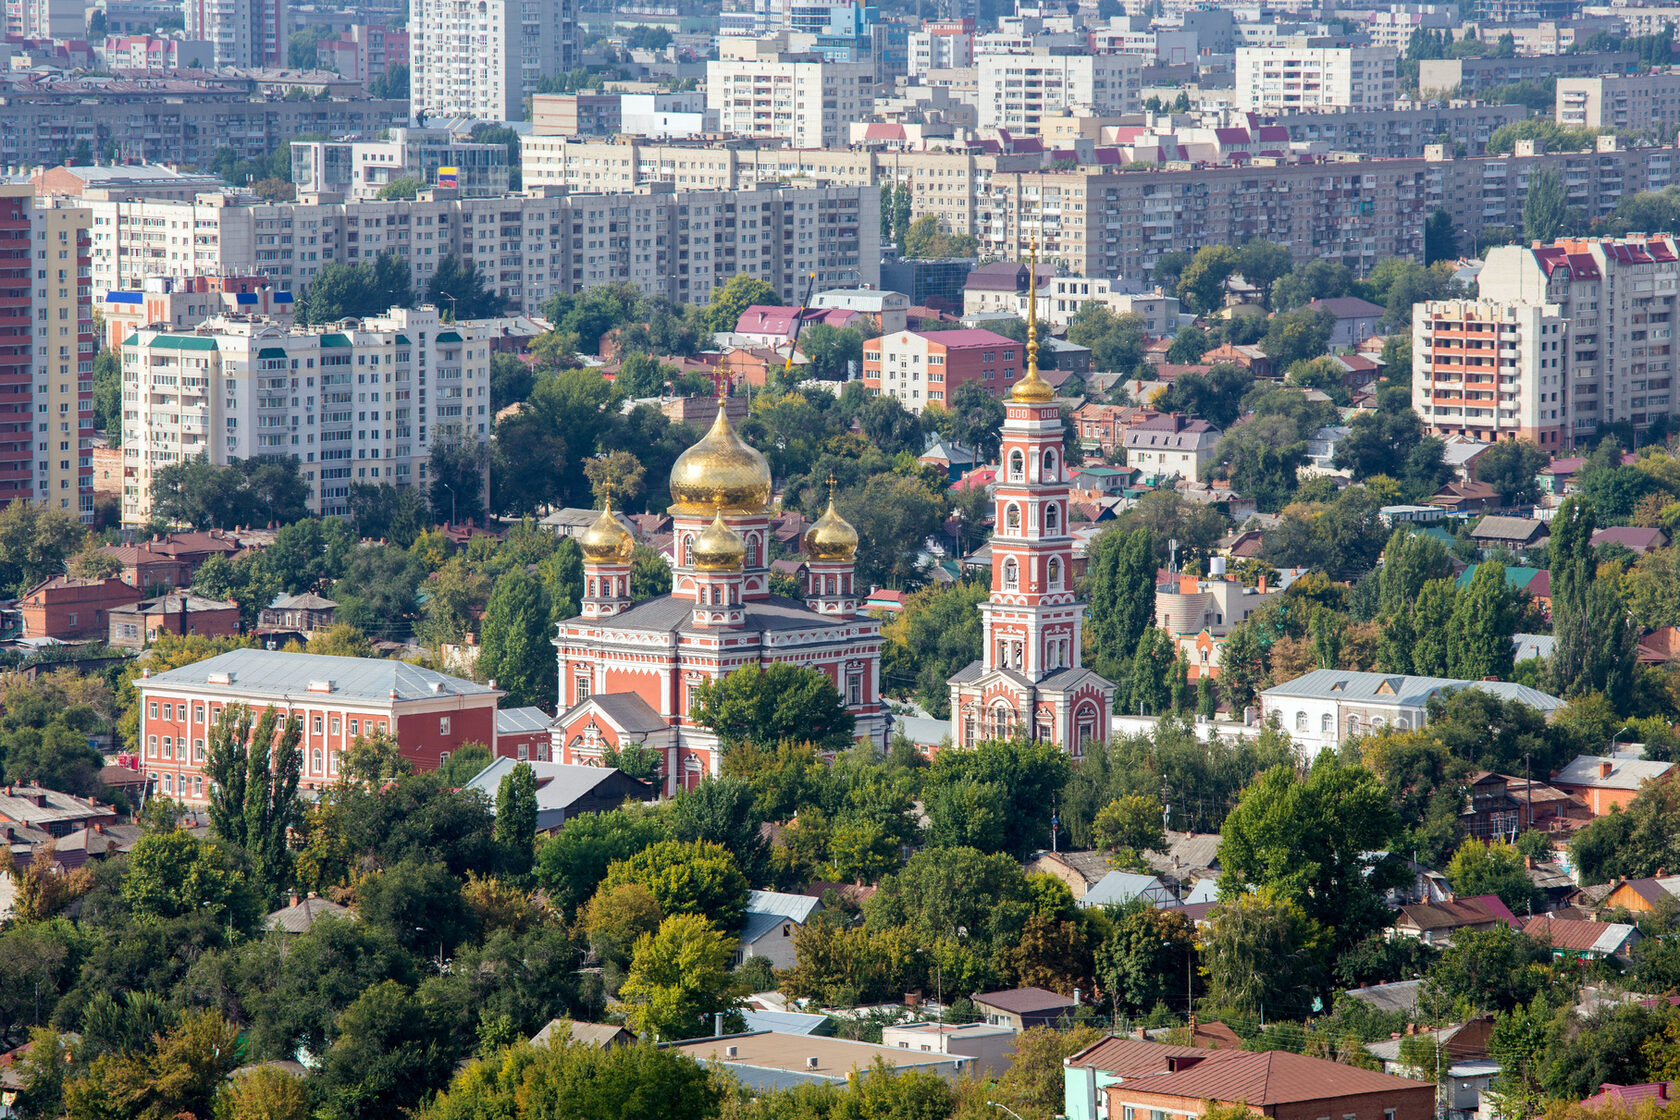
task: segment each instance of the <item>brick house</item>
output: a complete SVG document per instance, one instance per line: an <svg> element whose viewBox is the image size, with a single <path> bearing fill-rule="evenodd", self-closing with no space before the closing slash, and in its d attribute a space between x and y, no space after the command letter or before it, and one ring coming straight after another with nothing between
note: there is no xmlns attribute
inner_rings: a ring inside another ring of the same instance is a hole
<svg viewBox="0 0 1680 1120"><path fill-rule="evenodd" d="M177 592L115 608L108 612L108 643L116 648L143 649L161 634L196 634L208 637L237 636L240 632L240 609L238 603L211 599L187 592Z"/></svg>
<svg viewBox="0 0 1680 1120"><path fill-rule="evenodd" d="M320 630L330 629L334 623L335 613L338 604L334 601L312 593L294 595L281 594L259 613L259 630L290 632L307 634Z"/></svg>
<svg viewBox="0 0 1680 1120"><path fill-rule="evenodd" d="M159 586L170 589L188 584L199 566L212 555L232 557L242 550L236 537L218 530L170 533L134 545L108 546L100 550L122 565L122 578L132 586L144 590Z"/></svg>
<svg viewBox="0 0 1680 1120"><path fill-rule="evenodd" d="M198 803L206 800L203 771L206 736L226 705L244 703L257 710L274 705L289 719L302 719L303 789L318 790L338 781L340 756L357 738L380 730L395 737L405 758L419 770L435 770L465 743L493 746L496 739L496 708L502 691L399 661L242 649L135 681L139 695L141 764L156 793Z"/></svg>
<svg viewBox="0 0 1680 1120"><path fill-rule="evenodd" d="M107 637L109 611L136 603L141 597L140 592L119 578L86 579L58 576L31 588L17 603L22 618L25 638L49 637L67 641L98 640Z"/></svg>
<svg viewBox="0 0 1680 1120"><path fill-rule="evenodd" d="M1284 1120L1318 1120L1332 1116L1347 1120L1430 1120L1436 1110L1434 1085L1307 1056L1281 1051L1212 1051L1166 1058L1164 1070L1125 1079L1106 1088L1107 1116L1113 1120L1160 1120L1198 1117L1211 1102L1226 1106L1241 1105L1258 1115Z"/></svg>
<svg viewBox="0 0 1680 1120"><path fill-rule="evenodd" d="M1009 338L981 328L920 333L905 330L864 342L862 380L870 395L895 396L908 411L919 414L930 403L944 407L964 382L978 382L993 396L1005 396L1025 371L1023 346Z"/></svg>

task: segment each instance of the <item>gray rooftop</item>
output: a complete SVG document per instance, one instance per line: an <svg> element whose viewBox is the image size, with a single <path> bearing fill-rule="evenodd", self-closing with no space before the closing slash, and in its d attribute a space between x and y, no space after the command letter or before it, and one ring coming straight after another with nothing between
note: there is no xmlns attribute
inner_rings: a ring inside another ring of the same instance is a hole
<svg viewBox="0 0 1680 1120"><path fill-rule="evenodd" d="M1598 756L1580 755L1552 777L1552 784L1614 789L1637 789L1643 782L1657 779L1674 767L1672 762L1659 762L1617 757L1606 758ZM1609 774L1602 774L1603 764L1609 764Z"/></svg>
<svg viewBox="0 0 1680 1120"><path fill-rule="evenodd" d="M1444 691L1468 687L1488 692L1506 701L1517 700L1543 712L1550 712L1562 707L1565 702L1554 696L1514 682L1478 681L1328 669L1319 669L1265 690L1262 695L1268 698L1296 698L1343 701L1360 701L1416 707L1421 707L1432 697Z"/></svg>
<svg viewBox="0 0 1680 1120"><path fill-rule="evenodd" d="M498 735L538 732L547 730L553 719L538 707L521 707L498 710L496 714L496 731Z"/></svg>
<svg viewBox="0 0 1680 1120"><path fill-rule="evenodd" d="M270 609L326 610L335 608L338 604L334 601L313 593L293 594L284 594L279 596L269 605Z"/></svg>
<svg viewBox="0 0 1680 1120"><path fill-rule="evenodd" d="M1154 876L1120 871L1111 871L1092 886L1078 902L1080 907L1091 908L1114 904L1121 904L1140 898L1153 903L1163 903L1176 901L1171 891Z"/></svg>
<svg viewBox="0 0 1680 1120"><path fill-rule="evenodd" d="M772 595L764 599L747 601L743 605L744 622L736 633L747 633L788 630L841 629L857 625L856 619L838 620L812 611L798 600ZM678 632L715 633L694 626L692 619L695 604L689 600L664 595L643 602L603 623L607 629L667 633Z"/></svg>
<svg viewBox="0 0 1680 1120"><path fill-rule="evenodd" d="M240 649L135 682L140 689L187 687L206 692L226 694L229 698L300 699L311 694L311 686L330 685L330 693L336 700L386 704L392 700L415 701L438 697L499 695L499 690L401 661L334 656L255 649Z"/></svg>
<svg viewBox="0 0 1680 1120"><path fill-rule="evenodd" d="M749 893L745 925L740 940L743 945L751 944L788 920L801 925L820 907L820 900L814 897L780 892L754 890Z"/></svg>

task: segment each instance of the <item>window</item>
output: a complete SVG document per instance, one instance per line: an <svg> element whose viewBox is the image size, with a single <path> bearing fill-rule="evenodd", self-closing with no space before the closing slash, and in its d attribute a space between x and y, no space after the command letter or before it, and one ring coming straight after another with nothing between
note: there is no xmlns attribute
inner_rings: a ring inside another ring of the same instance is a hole
<svg viewBox="0 0 1680 1120"><path fill-rule="evenodd" d="M1012 558L1005 562L1003 573L1003 583L1004 589L1009 590L1017 589L1019 580L1019 571L1017 562Z"/></svg>
<svg viewBox="0 0 1680 1120"><path fill-rule="evenodd" d="M590 678L586 675L578 675L575 680L575 692L577 700L580 702L587 699L590 695Z"/></svg>
<svg viewBox="0 0 1680 1120"><path fill-rule="evenodd" d="M360 719L349 719L349 731L352 737L360 735Z"/></svg>
<svg viewBox="0 0 1680 1120"><path fill-rule="evenodd" d="M528 759L529 745L522 743L517 747L517 759L524 762Z"/></svg>
<svg viewBox="0 0 1680 1120"><path fill-rule="evenodd" d="M154 758L158 757L158 738L156 735L148 736L148 744L147 751L148 757Z"/></svg>
<svg viewBox="0 0 1680 1120"><path fill-rule="evenodd" d="M324 772L323 757L323 752L321 748L317 747L312 750L311 760L313 773L320 774Z"/></svg>
<svg viewBox="0 0 1680 1120"><path fill-rule="evenodd" d="M850 673L847 679L847 687L848 705L855 707L862 703L862 676L858 673Z"/></svg>
<svg viewBox="0 0 1680 1120"><path fill-rule="evenodd" d="M1047 563L1047 583L1050 588L1060 588L1062 579L1061 572L1061 561L1053 556Z"/></svg>
<svg viewBox="0 0 1680 1120"><path fill-rule="evenodd" d="M193 707L193 723L204 723L204 706L201 704L195 704Z"/></svg>
<svg viewBox="0 0 1680 1120"><path fill-rule="evenodd" d="M333 735L338 735L341 730L341 719L337 716L332 716L329 721L329 732Z"/></svg>
<svg viewBox="0 0 1680 1120"><path fill-rule="evenodd" d="M323 730L323 717L319 714L315 714L312 719L312 731L316 734L321 734Z"/></svg>
<svg viewBox="0 0 1680 1120"><path fill-rule="evenodd" d="M451 726L451 722L450 717L440 717L439 724L439 734L444 735L450 734Z"/></svg>
<svg viewBox="0 0 1680 1120"><path fill-rule="evenodd" d="M1022 453L1018 450L1010 452L1009 463L1009 473L1011 481L1022 481L1024 474L1024 459Z"/></svg>
<svg viewBox="0 0 1680 1120"><path fill-rule="evenodd" d="M162 741L162 758L169 759L173 757L173 741L171 737L165 736Z"/></svg>
<svg viewBox="0 0 1680 1120"><path fill-rule="evenodd" d="M451 753L447 751L442 751L440 754L440 767L448 762Z"/></svg>
<svg viewBox="0 0 1680 1120"><path fill-rule="evenodd" d="M163 787L165 795L172 795L174 791L174 780L172 774L165 773L163 776Z"/></svg>
<svg viewBox="0 0 1680 1120"><path fill-rule="evenodd" d="M1303 732L1308 731L1308 716L1306 712L1302 711L1297 713L1295 724L1295 730Z"/></svg>
<svg viewBox="0 0 1680 1120"><path fill-rule="evenodd" d="M1054 450L1047 450L1043 453L1042 464L1042 481L1056 481L1056 456Z"/></svg>
<svg viewBox="0 0 1680 1120"><path fill-rule="evenodd" d="M194 738L192 745L192 761L196 763L202 760L204 752L204 740L201 738Z"/></svg>
<svg viewBox="0 0 1680 1120"><path fill-rule="evenodd" d="M148 716L152 719L159 719L159 705L155 702L148 704Z"/></svg>
<svg viewBox="0 0 1680 1120"><path fill-rule="evenodd" d="M203 778L200 774L193 777L193 792L195 797L201 797L203 793Z"/></svg>
<svg viewBox="0 0 1680 1120"><path fill-rule="evenodd" d="M1046 506L1045 513L1045 527L1047 532L1054 533L1058 527L1059 518L1058 507L1054 502Z"/></svg>
<svg viewBox="0 0 1680 1120"><path fill-rule="evenodd" d="M1334 719L1333 715L1327 713L1322 715L1321 720L1321 732L1327 734L1333 732L1334 728Z"/></svg>
<svg viewBox="0 0 1680 1120"><path fill-rule="evenodd" d="M1013 533L1019 530L1021 522L1021 516L1019 506L1010 503L1005 512L1005 525L1007 530Z"/></svg>

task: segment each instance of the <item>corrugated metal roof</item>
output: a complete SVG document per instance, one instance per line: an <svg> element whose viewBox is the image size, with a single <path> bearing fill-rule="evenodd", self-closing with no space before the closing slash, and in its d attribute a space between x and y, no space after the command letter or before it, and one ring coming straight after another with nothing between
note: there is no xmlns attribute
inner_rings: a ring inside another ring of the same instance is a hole
<svg viewBox="0 0 1680 1120"><path fill-rule="evenodd" d="M143 689L174 686L224 692L230 696L270 699L309 696L311 683L330 682L334 699L387 703L394 692L399 700L419 700L442 696L498 695L497 691L476 683L403 662L380 659L330 656L243 648L138 681Z"/></svg>
<svg viewBox="0 0 1680 1120"><path fill-rule="evenodd" d="M1199 1051L1202 1055L1225 1053L1227 1057L1203 1059L1187 1070L1146 1075L1125 1082L1124 1091L1131 1094L1160 1094L1225 1102L1244 1102L1254 1107L1367 1094L1385 1094L1405 1090L1433 1091L1428 1083L1400 1078L1331 1061L1283 1051L1249 1052Z"/></svg>

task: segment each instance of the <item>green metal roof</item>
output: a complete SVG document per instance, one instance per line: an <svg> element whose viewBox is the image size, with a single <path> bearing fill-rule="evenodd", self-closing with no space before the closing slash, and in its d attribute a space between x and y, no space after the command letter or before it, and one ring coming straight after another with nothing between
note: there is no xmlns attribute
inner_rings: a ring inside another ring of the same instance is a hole
<svg viewBox="0 0 1680 1120"><path fill-rule="evenodd" d="M1506 566L1505 571L1508 586L1514 590L1524 590L1538 576L1540 569L1522 566ZM1460 589L1467 587L1479 565L1469 565L1459 576L1456 582Z"/></svg>
<svg viewBox="0 0 1680 1120"><path fill-rule="evenodd" d="M260 349L257 355L257 359L284 359L288 357L288 353L285 349L277 347L265 347Z"/></svg>
<svg viewBox="0 0 1680 1120"><path fill-rule="evenodd" d="M132 334L123 342L122 346L130 346L138 343L138 332Z"/></svg>
<svg viewBox="0 0 1680 1120"><path fill-rule="evenodd" d="M206 351L214 351L218 349L215 339L207 337L195 336L160 336L153 339L148 346L152 348L169 348L185 350Z"/></svg>
<svg viewBox="0 0 1680 1120"><path fill-rule="evenodd" d="M463 338L457 333L453 331L440 332L436 337L437 343L459 343L463 342Z"/></svg>
<svg viewBox="0 0 1680 1120"><path fill-rule="evenodd" d="M405 345L412 345L411 340L405 335L399 333L395 336L395 340L398 344Z"/></svg>
<svg viewBox="0 0 1680 1120"><path fill-rule="evenodd" d="M348 347L352 346L352 342L346 335L340 334L326 334L321 337L320 344L323 348L332 347Z"/></svg>

